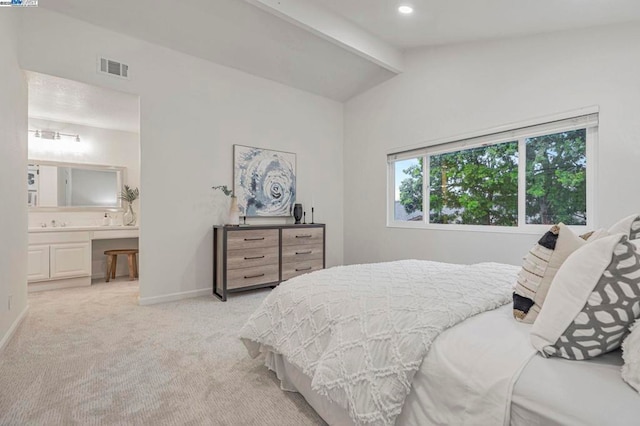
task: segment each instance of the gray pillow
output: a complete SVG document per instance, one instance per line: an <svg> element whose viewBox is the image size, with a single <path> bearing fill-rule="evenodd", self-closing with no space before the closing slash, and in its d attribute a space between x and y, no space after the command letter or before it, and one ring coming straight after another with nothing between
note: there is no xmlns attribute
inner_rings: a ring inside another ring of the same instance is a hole
<svg viewBox="0 0 640 426"><path fill-rule="evenodd" d="M535 347L545 356L555 356L575 360L582 360L592 358L618 348L628 333L629 326L640 316L640 255L633 244L629 243L626 235L616 234L593 242L582 247L576 251L567 259L558 272L548 294L544 305L531 331L531 340Z"/></svg>

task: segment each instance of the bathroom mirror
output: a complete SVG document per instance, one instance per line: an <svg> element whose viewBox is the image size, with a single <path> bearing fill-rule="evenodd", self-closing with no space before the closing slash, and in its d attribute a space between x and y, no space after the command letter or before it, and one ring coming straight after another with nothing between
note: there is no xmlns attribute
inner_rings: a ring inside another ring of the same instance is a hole
<svg viewBox="0 0 640 426"><path fill-rule="evenodd" d="M52 211L67 210L108 210L113 211L122 209L122 202L118 197L124 181L126 169L122 167L107 166L73 163L52 162L35 160L29 160L28 171L28 199L29 207L34 210Z"/></svg>

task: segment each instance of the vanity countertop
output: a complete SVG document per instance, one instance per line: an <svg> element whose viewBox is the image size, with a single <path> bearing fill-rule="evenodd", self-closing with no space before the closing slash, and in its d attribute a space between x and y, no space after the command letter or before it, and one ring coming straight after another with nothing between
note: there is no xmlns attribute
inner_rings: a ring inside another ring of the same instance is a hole
<svg viewBox="0 0 640 426"><path fill-rule="evenodd" d="M97 231L126 230L139 230L139 226L125 226L121 225L107 226L88 225L82 226L71 226L67 226L47 227L31 227L28 229L29 233L63 232L86 231Z"/></svg>

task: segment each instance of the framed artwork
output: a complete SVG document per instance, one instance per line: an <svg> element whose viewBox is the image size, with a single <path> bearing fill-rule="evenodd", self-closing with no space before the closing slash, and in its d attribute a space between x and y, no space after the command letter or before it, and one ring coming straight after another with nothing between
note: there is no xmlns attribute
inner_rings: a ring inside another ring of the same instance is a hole
<svg viewBox="0 0 640 426"><path fill-rule="evenodd" d="M39 173L38 166L34 165L29 165L28 168L28 174L27 178L28 190L31 191L38 191L39 189Z"/></svg>
<svg viewBox="0 0 640 426"><path fill-rule="evenodd" d="M291 216L296 198L296 154L292 153L238 145L234 145L233 153L234 159L234 193L237 198L240 215L249 217L262 216Z"/></svg>

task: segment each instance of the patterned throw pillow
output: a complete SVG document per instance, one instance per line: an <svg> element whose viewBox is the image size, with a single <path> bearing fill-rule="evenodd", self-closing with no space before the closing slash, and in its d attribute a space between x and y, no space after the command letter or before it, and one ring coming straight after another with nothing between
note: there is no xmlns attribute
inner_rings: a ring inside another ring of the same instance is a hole
<svg viewBox="0 0 640 426"><path fill-rule="evenodd" d="M540 312L552 282L557 272L567 258L576 250L586 244L585 239L577 236L565 225L561 223L552 227L532 248L524 258L522 268L518 276L513 297L513 315L519 321L526 323L533 323Z"/></svg>
<svg viewBox="0 0 640 426"><path fill-rule="evenodd" d="M623 233L628 236L629 240L633 240L640 239L640 215L636 214L624 218L615 224L608 230L609 234Z"/></svg>
<svg viewBox="0 0 640 426"><path fill-rule="evenodd" d="M624 366L622 368L622 378L637 391L640 392L640 321L639 319L631 329L631 333L624 341L622 345L623 351Z"/></svg>
<svg viewBox="0 0 640 426"><path fill-rule="evenodd" d="M575 360L589 359L618 348L628 333L628 328L640 315L640 254L624 234L617 234L600 239L581 248L568 258L558 272L550 289L544 305L531 331L531 339L535 348L545 356L555 356Z"/></svg>

